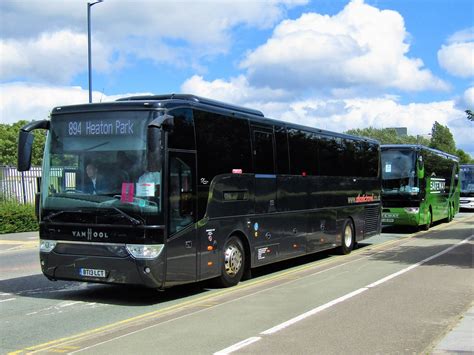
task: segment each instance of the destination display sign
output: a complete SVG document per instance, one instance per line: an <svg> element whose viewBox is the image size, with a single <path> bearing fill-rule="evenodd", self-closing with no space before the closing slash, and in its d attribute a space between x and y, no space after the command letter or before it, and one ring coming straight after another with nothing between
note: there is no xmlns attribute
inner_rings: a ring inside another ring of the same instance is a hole
<svg viewBox="0 0 474 355"><path fill-rule="evenodd" d="M63 136L75 137L96 136L135 136L140 130L137 126L137 122L127 119L117 118L119 119L83 120L67 120L59 124L63 125L62 130Z"/></svg>
<svg viewBox="0 0 474 355"><path fill-rule="evenodd" d="M151 118L150 112L141 112L125 111L123 112L95 112L80 114L74 114L67 116L52 117L51 124L51 131L53 134L53 147L54 153L78 151L102 151L125 150L145 150L147 126Z"/></svg>

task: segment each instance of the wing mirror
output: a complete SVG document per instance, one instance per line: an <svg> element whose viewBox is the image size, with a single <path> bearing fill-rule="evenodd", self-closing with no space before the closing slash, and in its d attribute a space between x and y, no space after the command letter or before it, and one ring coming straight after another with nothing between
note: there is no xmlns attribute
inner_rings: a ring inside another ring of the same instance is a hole
<svg viewBox="0 0 474 355"><path fill-rule="evenodd" d="M40 121L34 121L26 125L20 129L19 136L18 151L17 170L21 172L22 171L27 171L31 168L32 148L34 138L33 134L30 132L36 129L44 129L49 130L50 125L50 121L46 120Z"/></svg>

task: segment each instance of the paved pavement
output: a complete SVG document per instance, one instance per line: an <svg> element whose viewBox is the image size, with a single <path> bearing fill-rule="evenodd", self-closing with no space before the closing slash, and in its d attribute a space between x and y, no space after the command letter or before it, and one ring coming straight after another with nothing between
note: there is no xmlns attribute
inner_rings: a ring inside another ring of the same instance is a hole
<svg viewBox="0 0 474 355"><path fill-rule="evenodd" d="M461 318L451 331L450 330L434 349L433 354L474 354L474 305L472 305L468 311Z"/></svg>
<svg viewBox="0 0 474 355"><path fill-rule="evenodd" d="M3 241L12 241L10 240L19 241L31 240L34 238L38 238L39 236L39 232L37 231L34 231L30 232L14 233L0 234L0 240Z"/></svg>

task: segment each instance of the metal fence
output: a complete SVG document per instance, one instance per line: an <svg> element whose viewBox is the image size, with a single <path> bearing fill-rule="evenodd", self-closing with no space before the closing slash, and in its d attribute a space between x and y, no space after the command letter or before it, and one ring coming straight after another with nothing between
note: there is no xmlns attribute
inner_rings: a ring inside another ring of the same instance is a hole
<svg viewBox="0 0 474 355"><path fill-rule="evenodd" d="M29 204L34 204L35 198L35 193L39 191L39 186L42 174L41 167L32 167L29 171L23 172L19 172L16 167L4 166L0 166L0 203L7 201L17 201L18 203Z"/></svg>

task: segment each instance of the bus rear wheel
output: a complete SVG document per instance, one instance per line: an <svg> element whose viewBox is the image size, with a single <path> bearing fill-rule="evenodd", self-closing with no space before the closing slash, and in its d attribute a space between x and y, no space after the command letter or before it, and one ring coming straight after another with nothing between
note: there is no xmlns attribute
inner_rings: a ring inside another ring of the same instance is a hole
<svg viewBox="0 0 474 355"><path fill-rule="evenodd" d="M243 246L241 240L235 236L231 236L226 242L223 249L222 259L221 266L221 276L216 279L216 285L220 287L230 287L235 285L239 283L243 275L246 260L245 259L245 254Z"/></svg>
<svg viewBox="0 0 474 355"><path fill-rule="evenodd" d="M340 254L346 255L348 254L353 250L355 242L355 237L354 228L351 220L347 219L344 223L344 225L342 231L342 243L338 250Z"/></svg>
<svg viewBox="0 0 474 355"><path fill-rule="evenodd" d="M452 221L454 217L454 207L450 202L448 209L448 214L447 221L448 223Z"/></svg>

